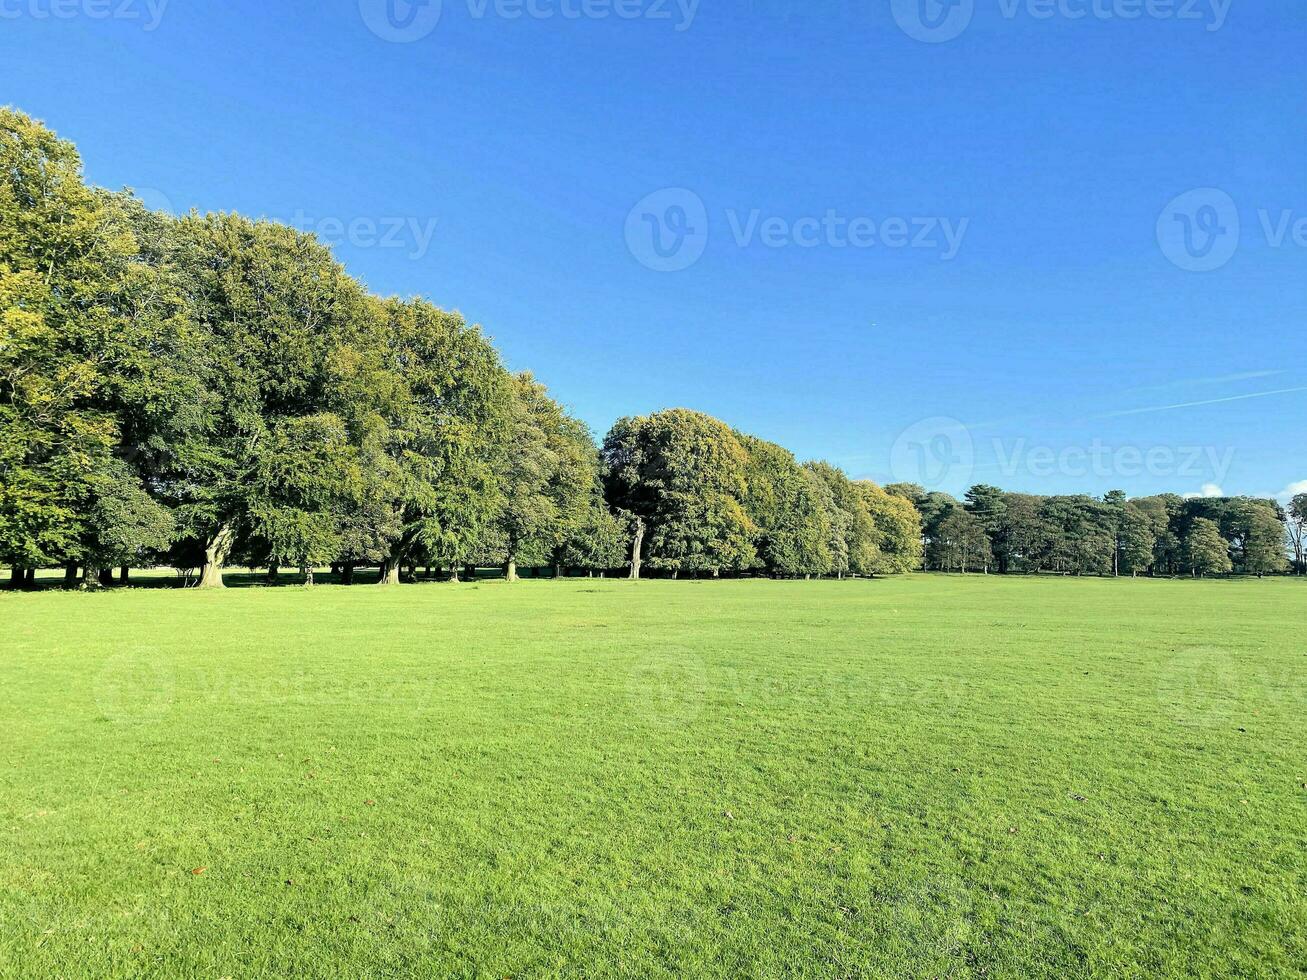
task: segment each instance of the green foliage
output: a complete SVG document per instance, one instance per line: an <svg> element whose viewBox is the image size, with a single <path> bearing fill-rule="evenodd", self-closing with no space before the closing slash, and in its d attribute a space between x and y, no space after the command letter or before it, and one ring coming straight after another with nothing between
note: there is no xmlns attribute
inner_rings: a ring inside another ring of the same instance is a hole
<svg viewBox="0 0 1307 980"><path fill-rule="evenodd" d="M0 561L16 567L170 562L203 571L201 584L217 585L229 557L251 565L379 564L388 583L406 566L484 561L604 570L626 563L635 540L648 567L670 574L869 575L933 568L1092 574L1222 571L1208 525L1216 527L1235 572L1262 575L1285 571L1289 544L1301 571L1307 494L1282 511L1273 501L1219 498L1030 496L980 484L964 500L907 483L881 488L821 461L800 465L788 450L681 408L620 420L598 450L587 427L567 414L529 374L510 377L480 329L424 300L370 297L315 238L278 224L226 214L175 216L149 211L131 195L87 187L75 148L23 113L0 109Z"/></svg>
<svg viewBox="0 0 1307 980"><path fill-rule="evenodd" d="M1228 574L1233 568L1226 540L1222 537L1219 526L1213 521L1205 518L1193 518L1184 541L1183 552L1185 562L1195 576L1204 576L1208 574Z"/></svg>
<svg viewBox="0 0 1307 980"><path fill-rule="evenodd" d="M606 495L611 505L642 519L648 531L645 541L645 558L651 567L671 572L716 573L753 568L758 558L753 543L757 529L742 503L748 492L749 455L734 433L722 423L703 414L675 408L652 415L619 420L607 436L602 449Z"/></svg>

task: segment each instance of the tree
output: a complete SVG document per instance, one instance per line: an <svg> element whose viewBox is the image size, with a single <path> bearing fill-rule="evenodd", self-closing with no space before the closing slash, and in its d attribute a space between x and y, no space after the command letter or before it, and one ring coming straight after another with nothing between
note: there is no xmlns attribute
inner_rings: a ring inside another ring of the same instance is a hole
<svg viewBox="0 0 1307 980"><path fill-rule="evenodd" d="M1040 517L1045 498L1026 494L1006 493L1004 497L1004 508L993 542L994 557L1000 572L1035 571L1040 568L1044 555L1048 552L1053 529Z"/></svg>
<svg viewBox="0 0 1307 980"><path fill-rule="evenodd" d="M856 481L852 484L861 497L879 536L878 555L874 570L881 574L900 574L919 568L922 558L921 518L913 504L904 497L891 494L874 483L867 481Z"/></svg>
<svg viewBox="0 0 1307 980"><path fill-rule="evenodd" d="M192 216L179 220L177 230L192 316L197 326L202 394L195 410L201 419L176 452L177 477L169 488L185 536L182 563L202 565L201 587L221 587L223 564L244 539L277 531L291 550L315 554L340 503L340 490L307 472L327 455L338 465L346 446L360 451L363 433L350 428L361 413L344 401L363 387L350 381L362 361L356 352L368 344L368 310L363 292L317 240L270 222L253 222L235 215ZM293 484L280 484L273 476L282 472L304 477Z"/></svg>
<svg viewBox="0 0 1307 980"><path fill-rule="evenodd" d="M965 507L976 519L990 540L991 548L997 557L998 553L997 547L1007 506L1006 496L1000 488L989 485L979 484L969 488L964 497ZM998 563L998 569L1002 574L1007 571L1006 564L1001 559Z"/></svg>
<svg viewBox="0 0 1307 980"><path fill-rule="evenodd" d="M599 492L593 495L577 522L570 524L559 554L560 567L602 572L620 567L627 557L626 533L621 520L610 511Z"/></svg>
<svg viewBox="0 0 1307 980"><path fill-rule="evenodd" d="M938 522L935 534L931 541L932 561L936 566L944 570L956 569L964 573L977 566L987 571L992 559L988 537L979 521L962 506L954 506Z"/></svg>
<svg viewBox="0 0 1307 980"><path fill-rule="evenodd" d="M477 326L469 326L460 314L447 312L421 300L389 299L372 308L377 329L375 362L359 376L366 389L346 403L367 406L372 399L374 416L363 428L373 434L366 442L372 484L348 528L349 549L342 557L366 561L376 554L382 566L381 584L397 584L402 566L419 558L455 568L479 547L502 502L500 478L506 466L515 408L514 388L493 347ZM369 503L379 499L385 503L379 509Z"/></svg>
<svg viewBox="0 0 1307 980"><path fill-rule="evenodd" d="M1148 516L1132 503L1126 503L1123 509L1123 514L1117 529L1119 571L1129 572L1133 578L1143 571L1147 571L1153 564L1157 540Z"/></svg>
<svg viewBox="0 0 1307 980"><path fill-rule="evenodd" d="M1184 560L1195 577L1202 577L1209 574L1229 574L1233 568L1227 543L1221 534L1219 526L1213 521L1205 518L1196 518L1192 522L1184 541Z"/></svg>
<svg viewBox="0 0 1307 980"><path fill-rule="evenodd" d="M757 530L756 550L763 567L773 576L822 575L837 569L832 559L829 495L810 472L800 467L792 454L779 446L754 437L735 433L747 454L744 508Z"/></svg>
<svg viewBox="0 0 1307 980"><path fill-rule="evenodd" d="M1285 541L1285 516L1275 501L1240 498L1232 503L1230 515L1232 546L1238 558L1237 567L1245 574L1263 575L1282 572L1286 566Z"/></svg>
<svg viewBox="0 0 1307 980"><path fill-rule="evenodd" d="M551 560L584 515L597 485L597 457L593 440L584 425L566 415L529 373L512 378L513 404L510 441L505 465L500 478L502 506L496 523L500 532L505 576L510 581L516 581L518 563L527 561L538 566Z"/></svg>
<svg viewBox="0 0 1307 980"><path fill-rule="evenodd" d="M1055 570L1077 574L1092 573L1111 573L1115 546L1111 514L1105 505L1087 496L1051 496L1042 502L1039 517L1049 531L1042 566Z"/></svg>
<svg viewBox="0 0 1307 980"><path fill-rule="evenodd" d="M78 552L87 535L86 516L95 483L109 471L119 433L114 416L104 408L118 346L112 309L99 299L111 290L108 271L118 254L133 251L133 242L109 234L102 202L82 181L81 160L73 146L24 114L0 108L0 560L22 569L52 564ZM96 344L101 339L110 345L101 355Z"/></svg>
<svg viewBox="0 0 1307 980"><path fill-rule="evenodd" d="M676 409L618 421L605 439L602 451L606 499L638 523L632 542L639 542L643 551L631 554L633 569L646 562L650 567L670 572L674 577L683 571L716 573L754 567L758 559L753 545L756 529L741 503L747 491L748 454L733 432L721 422L703 414L683 409Z"/></svg>
<svg viewBox="0 0 1307 980"><path fill-rule="evenodd" d="M1294 566L1299 576L1307 572L1307 564L1304 560L1304 548L1307 543L1307 493L1300 493L1293 497L1287 509L1287 527L1294 558Z"/></svg>

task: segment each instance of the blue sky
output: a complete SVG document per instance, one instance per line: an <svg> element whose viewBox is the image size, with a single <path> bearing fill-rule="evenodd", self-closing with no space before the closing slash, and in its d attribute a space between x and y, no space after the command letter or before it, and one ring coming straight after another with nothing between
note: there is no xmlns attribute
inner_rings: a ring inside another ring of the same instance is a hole
<svg viewBox="0 0 1307 980"><path fill-rule="evenodd" d="M1280 492L1307 477L1307 372L1302 367L1307 281L1307 10L1298 0L842 0L445 0L438 10L394 0L202 3L197 0L0 0L0 99L35 114L81 147L93 183L134 187L157 205L267 215L324 233L349 268L378 293L422 294L485 325L514 369L531 369L601 435L617 416L685 405L880 481L916 478L954 492L981 481L1034 492Z"/></svg>

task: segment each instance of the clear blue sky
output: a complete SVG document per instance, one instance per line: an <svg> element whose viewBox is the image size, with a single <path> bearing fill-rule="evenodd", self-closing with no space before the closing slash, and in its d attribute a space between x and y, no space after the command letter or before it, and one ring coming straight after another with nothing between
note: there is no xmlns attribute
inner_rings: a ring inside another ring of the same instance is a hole
<svg viewBox="0 0 1307 980"><path fill-rule="evenodd" d="M1037 492L1179 492L1278 493L1307 475L1307 369L1302 369L1307 263L1307 216L1307 10L1299 0L960 0L951 8L902 0L624 0L532 0L444 0L439 21L399 0L226 1L0 0L0 98L41 118L81 147L93 183L137 188L173 209L225 209L295 221L342 238L330 220L354 227L336 254L376 292L424 295L485 325L514 369L531 369L601 435L617 416L685 405L880 481L917 475L956 493L979 480ZM909 247L895 236L916 219L948 219L958 246ZM654 271L653 231L687 263L681 271ZM372 242L396 219L406 222L397 248ZM665 187L693 193L654 198L632 216L636 203ZM853 218L876 242L848 242ZM395 44L380 35L427 31L420 39ZM705 222L672 206L700 200Z"/></svg>

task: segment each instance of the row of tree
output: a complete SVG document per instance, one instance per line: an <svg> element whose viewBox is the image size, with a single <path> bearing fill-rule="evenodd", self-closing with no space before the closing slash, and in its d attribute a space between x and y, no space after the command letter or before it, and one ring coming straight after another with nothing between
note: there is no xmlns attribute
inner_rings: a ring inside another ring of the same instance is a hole
<svg viewBox="0 0 1307 980"><path fill-rule="evenodd" d="M921 559L921 523L912 503L822 463L800 465L789 452L696 412L676 410L619 421L602 445L528 374L510 374L481 330L422 300L381 299L368 294L315 238L275 223L226 214L174 216L145 209L132 195L87 187L76 149L21 112L0 110L0 558L21 585L39 568L65 566L69 582L111 582L111 569L166 564L199 571L200 586L221 587L224 566L311 569L333 563L348 582L358 567L378 567L381 583L397 583L405 568L501 565L511 580L521 565L679 574L766 573L779 576L893 573L917 567Z"/></svg>
<svg viewBox="0 0 1307 980"><path fill-rule="evenodd" d="M922 517L924 567L943 570L1088 574L1276 574L1292 567L1304 573L1304 546L1307 528L1307 494L1297 495L1286 509L1273 500L1252 498L1184 498L1171 494L1129 499L1119 490L1098 499L1086 496L1040 496L1008 492L987 484L972 487L961 500L911 484L896 484L886 490L912 501Z"/></svg>
<svg viewBox="0 0 1307 980"><path fill-rule="evenodd" d="M786 450L697 412L677 409L618 421L601 445L528 374L510 374L480 329L426 301L372 297L310 234L232 214L174 216L148 210L131 195L87 187L76 148L20 112L0 109L0 558L21 585L39 568L64 566L70 583L112 581L111 569L163 565L199 571L198 584L217 588L227 565L311 570L332 563L349 582L358 567L379 568L381 583L398 583L405 569L501 566L511 580L520 566L678 575L765 574L796 577L889 574L921 567L958 571L1197 574L1283 571L1287 518L1301 569L1306 497L1284 513L1271 501L1240 499L1037 497L977 485L960 501L907 484L882 488L821 462L801 464Z"/></svg>

